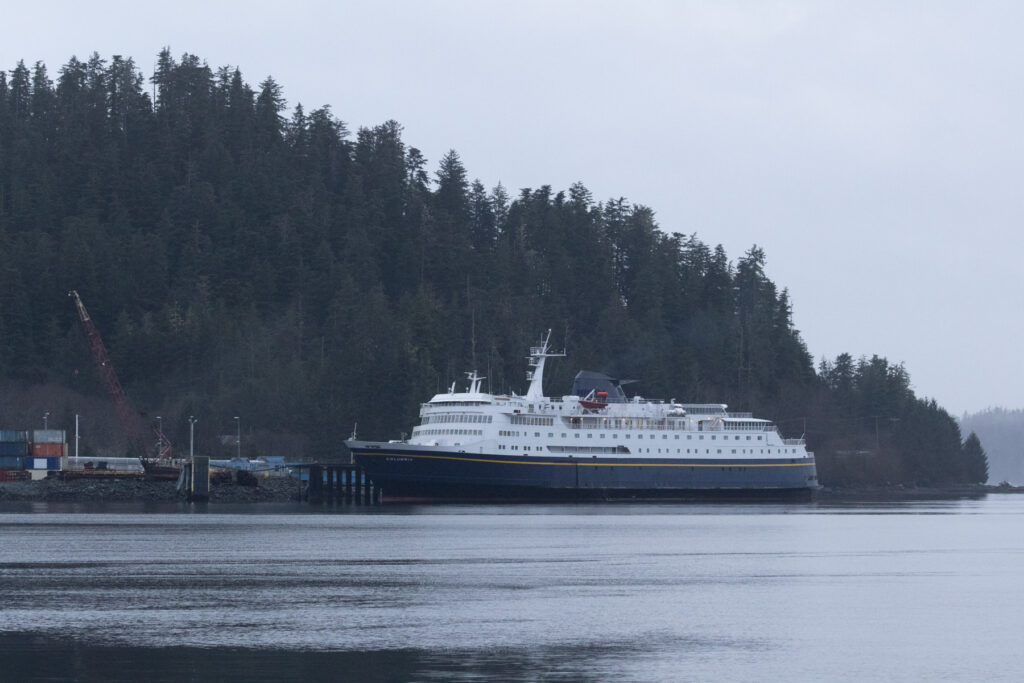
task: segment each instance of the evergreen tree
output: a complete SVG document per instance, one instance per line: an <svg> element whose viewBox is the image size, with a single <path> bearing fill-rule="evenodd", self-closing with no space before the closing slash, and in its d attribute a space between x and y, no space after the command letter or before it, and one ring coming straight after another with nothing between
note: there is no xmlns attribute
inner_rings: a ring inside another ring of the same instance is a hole
<svg viewBox="0 0 1024 683"><path fill-rule="evenodd" d="M975 433L971 431L962 447L962 454L965 472L964 481L972 483L986 483L989 477L989 473L987 456L981 444L980 440Z"/></svg>

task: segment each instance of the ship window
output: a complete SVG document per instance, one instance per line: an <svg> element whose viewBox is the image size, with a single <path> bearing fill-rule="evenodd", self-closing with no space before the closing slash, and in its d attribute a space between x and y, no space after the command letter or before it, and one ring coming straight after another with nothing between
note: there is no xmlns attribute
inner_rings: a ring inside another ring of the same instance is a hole
<svg viewBox="0 0 1024 683"><path fill-rule="evenodd" d="M630 439L631 437L631 435L627 433L625 436L626 439Z"/></svg>
<svg viewBox="0 0 1024 683"><path fill-rule="evenodd" d="M721 454L721 449L717 449L717 453L720 454Z"/></svg>
<svg viewBox="0 0 1024 683"><path fill-rule="evenodd" d="M574 435L576 439L580 438L580 433L579 435L578 433Z"/></svg>
<svg viewBox="0 0 1024 683"><path fill-rule="evenodd" d="M534 435L535 437L539 437L540 435L540 433L539 432L535 432Z"/></svg>
<svg viewBox="0 0 1024 683"><path fill-rule="evenodd" d="M566 438L566 433L562 433L561 436L562 438Z"/></svg>
<svg viewBox="0 0 1024 683"><path fill-rule="evenodd" d="M663 435L662 439L663 437L663 439L667 439L667 435Z"/></svg>
<svg viewBox="0 0 1024 683"><path fill-rule="evenodd" d="M732 454L736 454L736 449L732 449L731 452Z"/></svg>
<svg viewBox="0 0 1024 683"><path fill-rule="evenodd" d="M548 433L548 438L553 438L553 433Z"/></svg>
<svg viewBox="0 0 1024 683"><path fill-rule="evenodd" d="M751 436L748 435L746 438L747 440L751 440Z"/></svg>
<svg viewBox="0 0 1024 683"><path fill-rule="evenodd" d="M675 435L674 438L677 440L679 440L679 435Z"/></svg>
<svg viewBox="0 0 1024 683"><path fill-rule="evenodd" d="M758 440L762 440L762 436L758 435L757 438Z"/></svg>
<svg viewBox="0 0 1024 683"><path fill-rule="evenodd" d="M735 440L740 440L740 436L738 435L736 435L735 438Z"/></svg>
<svg viewBox="0 0 1024 683"><path fill-rule="evenodd" d="M603 432L601 435L600 433L600 438L602 438L602 439L606 437L606 436Z"/></svg>
<svg viewBox="0 0 1024 683"><path fill-rule="evenodd" d="M711 438L712 440L716 440L716 436L714 435L712 435Z"/></svg>

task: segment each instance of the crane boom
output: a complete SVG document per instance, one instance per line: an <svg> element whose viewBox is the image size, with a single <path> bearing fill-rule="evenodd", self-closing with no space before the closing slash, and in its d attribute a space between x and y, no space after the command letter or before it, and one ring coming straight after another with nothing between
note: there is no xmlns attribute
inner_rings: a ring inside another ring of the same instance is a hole
<svg viewBox="0 0 1024 683"><path fill-rule="evenodd" d="M68 296L73 297L81 324L88 340L103 383L115 406L115 409L124 431L132 442L138 442L142 436L142 427L138 416L131 406L118 378L98 330L93 322L76 290L70 290ZM159 459L169 460L172 456L172 444L157 426L154 430L158 438L157 455Z"/></svg>

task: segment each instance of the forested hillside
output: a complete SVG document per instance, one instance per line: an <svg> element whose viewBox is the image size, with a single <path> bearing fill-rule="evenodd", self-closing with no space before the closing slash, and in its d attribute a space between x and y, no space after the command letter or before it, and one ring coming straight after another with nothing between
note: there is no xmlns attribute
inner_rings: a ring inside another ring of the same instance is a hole
<svg viewBox="0 0 1024 683"><path fill-rule="evenodd" d="M879 358L822 362L818 372L793 323L788 295L765 276L765 253L755 245L736 259L692 235L662 232L651 209L620 199L597 201L582 183L561 191L544 185L515 191L476 183L453 150L432 167L393 121L353 132L327 108L287 108L283 88L269 77L253 89L235 68L212 69L193 54L176 59L165 49L150 80L127 58L70 60L52 76L42 63L0 74L0 373L8 399L0 408L0 423L12 422L39 408L13 398L41 385L53 388L54 412L66 423L80 399L104 396L67 291L77 288L105 339L123 385L146 420L160 414L169 433L183 442L189 414L199 417L197 440L213 449L218 434L233 432L233 415L242 418L253 453L285 440L298 455L336 454L355 421L364 437L393 438L412 424L421 401L477 368L495 391L524 390L525 350L549 326L570 358L549 365L547 393L566 393L578 368L590 368L641 380L636 391L649 396L721 403L776 419L787 436L806 432L826 483L864 481L977 482L981 464L964 456L957 424L941 407L915 397L904 369ZM92 436L97 448L118 443L114 428Z"/></svg>

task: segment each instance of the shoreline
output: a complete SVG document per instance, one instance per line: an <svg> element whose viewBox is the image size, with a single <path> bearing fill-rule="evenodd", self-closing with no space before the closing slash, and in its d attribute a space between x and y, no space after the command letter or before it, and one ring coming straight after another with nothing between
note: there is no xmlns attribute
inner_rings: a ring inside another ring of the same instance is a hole
<svg viewBox="0 0 1024 683"><path fill-rule="evenodd" d="M35 481L0 482L0 503L22 501L57 502L183 502L186 498L178 491L174 480L152 480L141 477L87 477L68 479L51 477ZM299 500L300 484L298 480L290 477L268 477L256 480L256 485L242 485L234 483L211 483L209 503L245 503L290 502Z"/></svg>
<svg viewBox="0 0 1024 683"><path fill-rule="evenodd" d="M817 502L892 502L926 500L949 500L982 498L990 494L1015 494L1024 493L1024 487L989 485L971 485L941 486L936 487L895 485L867 485L838 487L825 486L816 494Z"/></svg>
<svg viewBox="0 0 1024 683"><path fill-rule="evenodd" d="M148 480L142 477L61 479L53 477L36 481L0 482L0 502L30 501L47 502L180 502L185 498L177 492L175 481ZM982 485L938 487L911 487L899 485L872 485L851 487L824 487L815 494L814 502L891 502L925 500L947 500L979 498L992 494L1023 494L1024 486ZM302 484L296 479L289 477L266 477L258 479L254 485L242 485L235 483L213 483L210 488L209 503L244 503L295 502L301 499Z"/></svg>

